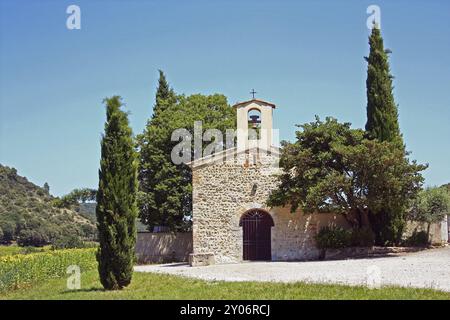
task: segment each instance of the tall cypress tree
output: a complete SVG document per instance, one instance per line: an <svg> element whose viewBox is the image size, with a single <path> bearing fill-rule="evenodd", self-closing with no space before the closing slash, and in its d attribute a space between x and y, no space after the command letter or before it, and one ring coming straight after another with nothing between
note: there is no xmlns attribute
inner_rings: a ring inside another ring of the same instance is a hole
<svg viewBox="0 0 450 320"><path fill-rule="evenodd" d="M369 57L365 58L368 63L366 86L367 88L367 122L365 128L371 138L375 138L381 141L402 142L398 121L398 110L394 100L392 83L393 77L390 73L388 57L389 50L385 50L380 30L375 26L369 38L370 50Z"/></svg>
<svg viewBox="0 0 450 320"><path fill-rule="evenodd" d="M180 204L182 198L182 194L186 193L179 178L176 167L171 163L170 156L170 150L171 146L165 137L169 134L167 127L169 124L167 119L163 120L165 111L177 102L177 96L167 81L163 71L159 69L159 77L152 117L148 121L143 133L138 136L139 160L138 176L140 192L138 202L140 220L152 231L154 226L166 226L170 224L168 220L172 220L173 216L177 216L177 222L172 221L171 225L177 225L181 224L184 213ZM168 183L161 187L161 181L165 181ZM168 197L171 201L167 201ZM179 196L172 196L176 194Z"/></svg>
<svg viewBox="0 0 450 320"><path fill-rule="evenodd" d="M157 114L165 110L171 104L176 102L176 96L173 90L170 86L166 79L164 72L162 70L158 70L159 74L158 86L156 94L156 102L153 109L153 118L157 116Z"/></svg>
<svg viewBox="0 0 450 320"><path fill-rule="evenodd" d="M365 127L369 138L395 143L400 148L404 149L403 140L400 131L398 120L398 110L394 100L392 83L393 77L390 73L389 61L388 60L390 51L384 49L383 39L379 28L375 25L369 38L370 52L369 57L365 58L368 63L366 86L367 88L367 122ZM376 243L380 245L390 244L398 242L401 238L406 221L404 213L405 208L400 204L386 204L384 208L378 212L371 212L369 216L376 239Z"/></svg>
<svg viewBox="0 0 450 320"><path fill-rule="evenodd" d="M105 125L105 132L102 138L101 147L101 157L99 175L99 185L97 195L97 206L96 210L99 239L100 244L97 254L99 276L104 289L113 290L121 289L130 283L132 277L136 236L135 221L137 217L137 210L136 199L138 186L137 181L137 164L132 133L128 120L127 114L121 110L122 103L120 97L114 96L104 100L106 107L107 119Z"/></svg>

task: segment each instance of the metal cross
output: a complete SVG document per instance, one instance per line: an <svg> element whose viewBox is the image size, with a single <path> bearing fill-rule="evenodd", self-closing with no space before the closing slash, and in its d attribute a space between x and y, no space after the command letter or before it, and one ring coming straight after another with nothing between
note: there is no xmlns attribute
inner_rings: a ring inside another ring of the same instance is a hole
<svg viewBox="0 0 450 320"><path fill-rule="evenodd" d="M249 93L252 94L254 100L255 98L255 94L257 93L253 88L252 91Z"/></svg>

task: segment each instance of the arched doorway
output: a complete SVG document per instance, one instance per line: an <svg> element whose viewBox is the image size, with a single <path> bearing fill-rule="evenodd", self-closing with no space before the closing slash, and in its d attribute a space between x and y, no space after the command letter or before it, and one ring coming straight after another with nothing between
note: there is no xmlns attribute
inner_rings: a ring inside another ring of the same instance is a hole
<svg viewBox="0 0 450 320"><path fill-rule="evenodd" d="M273 220L269 213L260 209L252 209L242 215L239 225L243 227L243 260L271 260L271 228L274 224Z"/></svg>

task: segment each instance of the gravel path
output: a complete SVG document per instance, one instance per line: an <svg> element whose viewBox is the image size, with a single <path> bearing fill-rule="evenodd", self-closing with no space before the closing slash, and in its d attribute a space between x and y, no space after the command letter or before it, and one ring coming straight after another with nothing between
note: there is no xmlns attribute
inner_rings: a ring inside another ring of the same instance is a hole
<svg viewBox="0 0 450 320"><path fill-rule="evenodd" d="M151 272L171 274L197 278L206 280L243 281L303 282L320 283L331 283L357 285L388 285L405 286L440 289L450 292L450 247L428 250L391 257L329 261L291 262L249 262L237 264L215 265L203 267L191 267L186 264L172 264L136 266L134 271L141 272Z"/></svg>

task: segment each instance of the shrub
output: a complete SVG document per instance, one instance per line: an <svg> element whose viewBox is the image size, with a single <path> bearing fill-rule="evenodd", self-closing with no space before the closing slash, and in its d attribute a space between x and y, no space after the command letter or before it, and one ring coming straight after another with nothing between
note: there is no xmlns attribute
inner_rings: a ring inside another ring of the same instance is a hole
<svg viewBox="0 0 450 320"><path fill-rule="evenodd" d="M25 246L27 247L23 247L22 250L18 253L23 254L30 254L39 252L43 252L44 250L44 248L40 248L31 246Z"/></svg>
<svg viewBox="0 0 450 320"><path fill-rule="evenodd" d="M84 243L79 237L71 235L67 236L63 236L59 237L52 242L52 250L61 249L62 249L85 248Z"/></svg>
<svg viewBox="0 0 450 320"><path fill-rule="evenodd" d="M3 235L2 242L5 243L10 243L14 238L14 237L16 230L16 226L14 223L7 221L3 221L1 222L0 223L3 231Z"/></svg>
<svg viewBox="0 0 450 320"><path fill-rule="evenodd" d="M82 233L85 238L92 239L96 239L97 237L97 229L93 226L89 224L82 224L80 227Z"/></svg>
<svg viewBox="0 0 450 320"><path fill-rule="evenodd" d="M351 236L351 245L353 246L366 247L370 247L374 245L375 240L375 236L373 232L370 228L364 227L365 228L357 229L353 230Z"/></svg>
<svg viewBox="0 0 450 320"><path fill-rule="evenodd" d="M99 244L98 242L92 241L87 241L85 242L84 243L84 248L98 248Z"/></svg>
<svg viewBox="0 0 450 320"><path fill-rule="evenodd" d="M20 246L30 246L41 247L49 243L49 240L46 234L42 233L39 229L37 230L23 229L25 230L21 230L18 236L17 240L17 244Z"/></svg>
<svg viewBox="0 0 450 320"><path fill-rule="evenodd" d="M343 229L344 228L334 226L328 227L328 226L320 229L319 233L315 237L316 242L318 248L323 249L336 248L340 248L347 247L351 245L352 236L351 235L351 231Z"/></svg>
<svg viewBox="0 0 450 320"><path fill-rule="evenodd" d="M57 278L66 275L67 268L72 265L78 265L82 272L97 268L97 264L95 256L96 248L90 248L88 249L72 249L51 251L26 255L12 255L0 257L0 291L15 289L28 286L33 283L53 278Z"/></svg>
<svg viewBox="0 0 450 320"><path fill-rule="evenodd" d="M429 244L429 240L428 233L425 231L420 231L414 230L410 237L409 237L405 240L404 244L410 246L425 246Z"/></svg>

